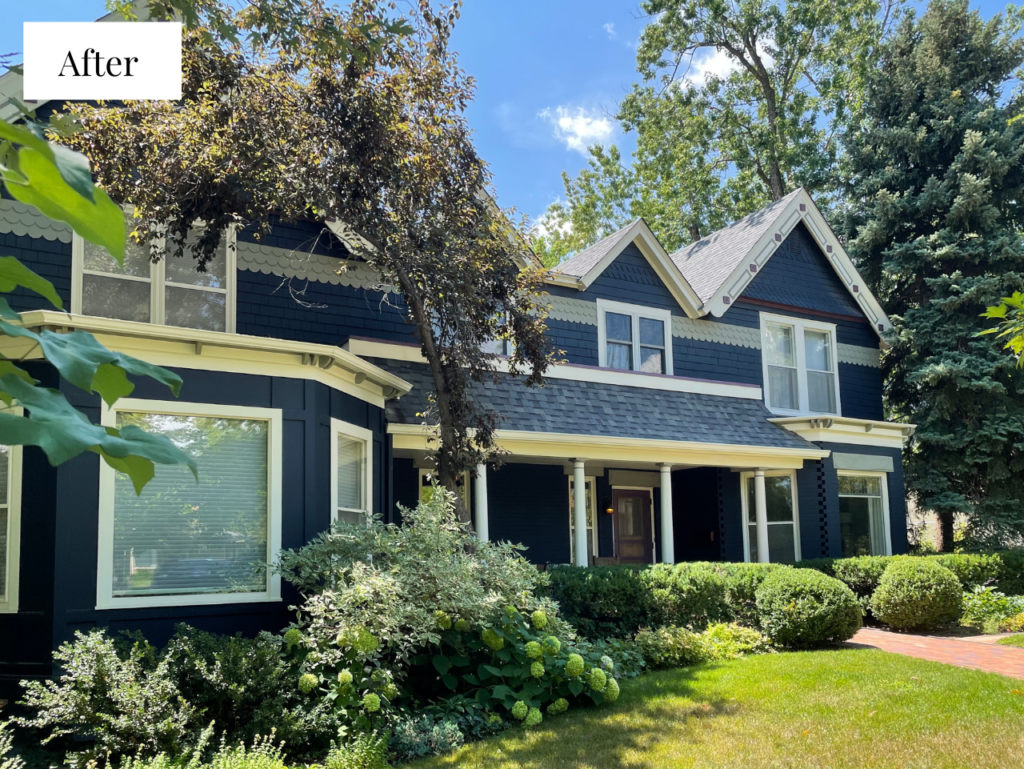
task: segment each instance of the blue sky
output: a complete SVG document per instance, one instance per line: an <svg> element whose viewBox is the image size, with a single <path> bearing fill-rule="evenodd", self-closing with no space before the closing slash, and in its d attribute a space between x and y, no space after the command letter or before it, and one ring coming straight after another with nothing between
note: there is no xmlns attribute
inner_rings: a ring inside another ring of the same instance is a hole
<svg viewBox="0 0 1024 769"><path fill-rule="evenodd" d="M517 0L510 2L467 0L453 39L463 68L477 79L477 98L468 111L480 153L491 165L501 206L514 206L534 219L563 194L562 170L573 174L586 165L585 147L592 142L619 143L627 155L633 143L620 132L613 117L618 102L635 81L635 44L644 25L637 0ZM50 0L30 3L0 0L4 5L4 22L0 27L0 52L21 51L21 21L89 21L105 13L104 0ZM987 17L1006 6L994 0L971 3ZM701 60L698 69L719 69L726 63L719 57L707 56Z"/></svg>

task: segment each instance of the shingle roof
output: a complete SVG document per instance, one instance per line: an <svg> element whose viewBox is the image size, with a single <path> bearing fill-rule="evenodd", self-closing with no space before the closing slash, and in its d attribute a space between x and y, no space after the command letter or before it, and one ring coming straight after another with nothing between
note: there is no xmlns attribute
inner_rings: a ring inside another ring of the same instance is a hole
<svg viewBox="0 0 1024 769"><path fill-rule="evenodd" d="M578 277L584 277L612 250L620 243L625 236L627 231L635 225L638 220L634 221L590 247L580 252L553 268L552 272Z"/></svg>
<svg viewBox="0 0 1024 769"><path fill-rule="evenodd" d="M683 248L670 256L672 260L704 303L713 297L762 236L768 232L788 205L802 191L798 189L790 194L747 216L733 224Z"/></svg>
<svg viewBox="0 0 1024 769"><path fill-rule="evenodd" d="M817 449L813 445L791 432L767 421L772 415L759 400L676 392L549 378L544 387L528 387L521 381L499 373L498 383L486 381L472 384L473 395L484 408L493 409L509 419L498 426L504 430L650 439L795 449ZM398 400L389 401L386 408L389 421L406 424L421 424L425 420L417 415L428 410L432 382L426 364L368 358L373 363L413 384L413 390Z"/></svg>

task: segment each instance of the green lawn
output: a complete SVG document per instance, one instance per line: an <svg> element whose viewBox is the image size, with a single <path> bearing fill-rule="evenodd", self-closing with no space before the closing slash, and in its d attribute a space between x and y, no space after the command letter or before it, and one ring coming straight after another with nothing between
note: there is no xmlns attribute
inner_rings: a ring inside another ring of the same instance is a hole
<svg viewBox="0 0 1024 769"><path fill-rule="evenodd" d="M629 767L919 767L1024 767L1024 681L868 650L846 650L770 655L653 674L625 683L615 706L571 711L527 732L517 729L449 755L408 765L420 769L451 766L514 769L625 769Z"/></svg>
<svg viewBox="0 0 1024 769"><path fill-rule="evenodd" d="M1002 645L1018 647L1024 648L1024 634L1017 634L999 640L998 644Z"/></svg>

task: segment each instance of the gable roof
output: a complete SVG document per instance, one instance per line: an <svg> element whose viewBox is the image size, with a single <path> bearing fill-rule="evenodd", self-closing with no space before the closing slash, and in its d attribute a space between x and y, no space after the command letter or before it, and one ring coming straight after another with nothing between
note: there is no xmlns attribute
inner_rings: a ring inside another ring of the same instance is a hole
<svg viewBox="0 0 1024 769"><path fill-rule="evenodd" d="M548 276L548 282L585 291L617 257L630 245L635 244L687 315L692 318L700 317L700 299L671 260L669 255L643 219L638 219L551 269Z"/></svg>
<svg viewBox="0 0 1024 769"><path fill-rule="evenodd" d="M721 318L798 224L803 223L826 259L879 336L891 328L891 322L863 280L840 242L805 189L801 188L736 222L669 255L642 220L637 220L553 269L549 274L549 283L585 290L628 245L635 241L669 288L673 288L671 281L683 288L672 291L688 316L694 318L710 315Z"/></svg>

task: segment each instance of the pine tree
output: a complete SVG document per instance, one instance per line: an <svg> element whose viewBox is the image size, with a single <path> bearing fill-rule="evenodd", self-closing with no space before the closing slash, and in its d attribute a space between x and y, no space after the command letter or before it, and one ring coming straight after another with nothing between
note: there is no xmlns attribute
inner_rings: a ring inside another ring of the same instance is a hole
<svg viewBox="0 0 1024 769"><path fill-rule="evenodd" d="M891 417L919 425L904 459L908 490L922 508L938 512L944 549L951 549L954 513L968 514L968 538L979 544L1024 534L1024 377L996 337L976 335L990 325L980 316L985 308L1024 286L1024 248L1020 228L1024 212L1024 101L1010 83L1024 59L1024 41L1020 39L1021 15L1013 9L986 22L962 0L934 0L921 18L905 17L897 35L883 48L881 64L869 81L861 121L847 139L850 168L846 227L850 250L896 327L883 360L887 409Z"/></svg>

